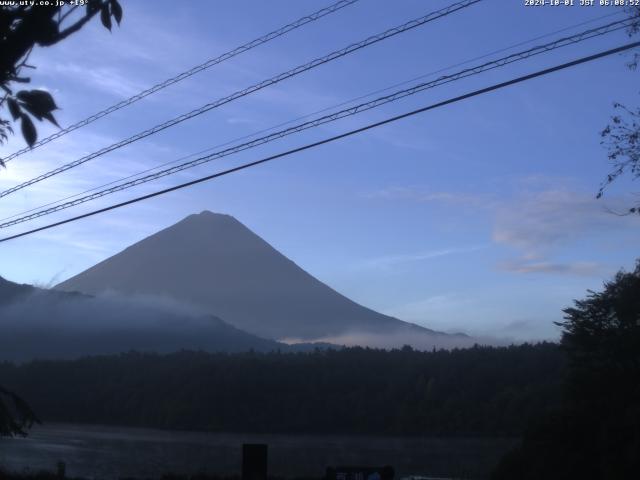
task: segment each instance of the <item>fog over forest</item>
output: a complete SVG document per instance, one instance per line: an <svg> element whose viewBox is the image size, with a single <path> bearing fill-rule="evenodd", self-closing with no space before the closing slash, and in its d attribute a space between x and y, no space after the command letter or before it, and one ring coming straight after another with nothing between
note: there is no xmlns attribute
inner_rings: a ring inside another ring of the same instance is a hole
<svg viewBox="0 0 640 480"><path fill-rule="evenodd" d="M140 295L127 297L115 294L105 294L94 297L76 294L64 294L42 290L35 290L10 303L0 306L0 359L22 361L33 359L77 358L84 355L112 354L134 350L169 353L185 349L211 351L243 351L252 348L259 351L278 349L280 344L245 333L196 307L161 297Z"/></svg>

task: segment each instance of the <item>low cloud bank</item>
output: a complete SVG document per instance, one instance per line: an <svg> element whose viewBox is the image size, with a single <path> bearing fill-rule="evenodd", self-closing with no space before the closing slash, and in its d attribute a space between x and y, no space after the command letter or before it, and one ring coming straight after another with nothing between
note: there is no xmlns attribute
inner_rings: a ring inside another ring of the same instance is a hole
<svg viewBox="0 0 640 480"><path fill-rule="evenodd" d="M344 334L311 339L285 338L280 343L255 336L234 327L196 307L159 296L125 296L109 293L93 297L36 289L8 304L0 305L0 361L24 362L36 359L69 359L92 355L108 355L131 351L167 353L183 350L221 351L226 352L287 350L286 345L304 344L312 348L313 344L344 346L358 346L389 349L408 345L418 350L465 348L478 344L485 345L505 345L511 341L436 333L432 334L405 328L394 333L376 333L352 331Z"/></svg>
<svg viewBox="0 0 640 480"><path fill-rule="evenodd" d="M125 298L110 294L96 297L73 295L38 290L8 305L0 306L0 360L25 361L34 359L73 358L86 355L114 354L133 350L166 353L187 349L191 350L224 351L268 350L277 347L277 343L262 339L238 330L219 319L188 305L180 304L165 298L142 296Z"/></svg>
<svg viewBox="0 0 640 480"><path fill-rule="evenodd" d="M436 349L468 348L477 344L498 346L513 343L507 340L487 337L472 337L460 334L434 334L410 332L404 331L393 333L382 334L365 332L351 332L339 335L316 338L306 342L328 343L336 345L357 346L386 349L401 348L406 345L421 351ZM303 342L304 340L292 338L280 339L283 343L292 344Z"/></svg>

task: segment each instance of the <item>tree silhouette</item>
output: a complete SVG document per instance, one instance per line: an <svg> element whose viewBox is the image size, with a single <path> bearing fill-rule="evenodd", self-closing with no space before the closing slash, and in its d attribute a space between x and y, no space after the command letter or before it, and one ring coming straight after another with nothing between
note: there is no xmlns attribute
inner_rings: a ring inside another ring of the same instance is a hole
<svg viewBox="0 0 640 480"><path fill-rule="evenodd" d="M624 399L640 393L636 391L640 377L640 259L633 272L620 271L611 282L605 283L603 291L598 293L590 291L587 299L575 301L575 306L564 310L566 316L564 321L559 323L563 328L562 345L569 355L571 376L568 378L572 402L602 402L610 404L613 394L619 394Z"/></svg>
<svg viewBox="0 0 640 480"><path fill-rule="evenodd" d="M608 150L608 157L612 165L612 169L603 182L597 194L597 198L602 198L606 188L623 174L628 173L634 180L640 178L640 108L630 108L616 101L614 107L616 114L611 117L611 121L601 133L602 143ZM640 6L627 8L628 13L636 20L628 27L627 32L630 37L640 33ZM640 53L635 53L628 66L632 70L636 70L640 61ZM640 204L631 206L628 210L628 214L640 214Z"/></svg>
<svg viewBox="0 0 640 480"><path fill-rule="evenodd" d="M14 5L0 5L0 74L0 88L5 92L0 101L0 107L6 106L12 120L0 117L0 143L4 143L13 132L12 122L20 122L21 132L30 147L37 141L37 131L32 119L45 120L57 125L52 112L58 109L51 95L45 90L15 90L14 84L25 84L30 82L30 78L22 75L23 69L36 68L27 63L30 54L35 46L46 47L54 45L78 31L94 17L99 14L102 24L110 30L112 26L111 17L119 24L122 18L122 9L117 0L87 0L84 4L84 13L79 5L52 5L32 5L28 2L18 2Z"/></svg>
<svg viewBox="0 0 640 480"><path fill-rule="evenodd" d="M602 292L590 292L586 300L576 301L574 307L565 310L565 321L561 324L564 329L562 344L568 353L570 365L565 390L567 404L584 418L589 418L597 440L600 478L631 478L640 471L640 260L632 272L619 272L611 282L606 283Z"/></svg>
<svg viewBox="0 0 640 480"><path fill-rule="evenodd" d="M0 386L0 436L5 436L26 435L26 430L31 427L34 423L40 423L38 419L28 404L14 393L5 389Z"/></svg>
<svg viewBox="0 0 640 480"><path fill-rule="evenodd" d="M532 424L525 436L521 447L504 458L494 475L495 479L579 478L605 480L636 478L640 468L640 260L632 272L619 272L612 281L606 283L602 292L589 292L586 299L576 301L573 307L565 309L565 320L559 323L563 328L562 345L568 356L568 373L563 386L564 406L553 414Z"/></svg>

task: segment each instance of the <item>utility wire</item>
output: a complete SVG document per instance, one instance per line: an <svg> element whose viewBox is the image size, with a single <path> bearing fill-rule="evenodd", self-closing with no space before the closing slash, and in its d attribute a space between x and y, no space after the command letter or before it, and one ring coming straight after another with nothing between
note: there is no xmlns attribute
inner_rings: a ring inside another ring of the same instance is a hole
<svg viewBox="0 0 640 480"><path fill-rule="evenodd" d="M227 141L213 146L146 169L127 176L62 198L39 206L28 209L6 217L0 218L0 223L8 220L87 194L140 176L223 147L245 140L276 129L355 102L425 78L431 77L439 73L445 72L457 67L470 64L475 61L484 59L499 53L505 52L521 46L571 30L609 17L623 15L625 11L615 11L615 12L602 15L523 41L490 52L413 78L350 99L280 123Z"/></svg>
<svg viewBox="0 0 640 480"><path fill-rule="evenodd" d="M394 36L448 15L477 3L483 0L462 0L446 7L387 30L381 33L377 34L299 66L280 74L210 103L132 136L126 139L99 150L4 191L0 192L0 198L61 173L107 153L149 136L218 107L299 74Z"/></svg>
<svg viewBox="0 0 640 480"><path fill-rule="evenodd" d="M541 35L455 64L382 88L321 109L280 123L227 141L167 162L146 169L127 176L62 198L39 206L28 209L6 217L0 218L0 222L22 216L37 210L57 204L107 187L160 169L234 143L240 141L245 140L276 129L355 102L411 83L417 80L424 79L460 66L466 65L475 61L487 58L493 55L505 52L541 39L546 38L610 17L626 14L622 11L617 11L606 14Z"/></svg>
<svg viewBox="0 0 640 480"><path fill-rule="evenodd" d="M21 155L89 124L116 111L126 107L148 96L225 61L259 46L284 35L305 25L337 11L360 0L341 0L329 6L301 18L267 34L255 39L217 57L210 59L205 62L153 86L129 98L119 102L109 107L36 142L33 146L20 149L2 160L6 163Z"/></svg>
<svg viewBox="0 0 640 480"><path fill-rule="evenodd" d="M69 208L170 175L258 146L315 127L364 112L438 86L472 76L566 46L570 45L626 28L631 20L625 19L591 29L542 45L448 75L443 76L430 82L421 83L406 89L320 117L223 150L132 180L124 182L49 208L43 207L37 211L0 224L0 228L5 228Z"/></svg>
<svg viewBox="0 0 640 480"><path fill-rule="evenodd" d="M0 239L0 243L25 236L48 229L129 205L171 192L185 188L278 159L361 133L368 130L381 126L431 110L520 83L552 73L635 48L640 46L640 42L635 42L604 51L552 67L496 84L395 116L337 135L274 155L184 183L103 208L17 234L6 237Z"/></svg>

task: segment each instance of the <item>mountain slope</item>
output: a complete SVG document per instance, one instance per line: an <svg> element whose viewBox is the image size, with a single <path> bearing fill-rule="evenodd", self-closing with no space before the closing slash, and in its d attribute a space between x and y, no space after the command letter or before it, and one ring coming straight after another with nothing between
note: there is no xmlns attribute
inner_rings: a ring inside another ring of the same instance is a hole
<svg viewBox="0 0 640 480"><path fill-rule="evenodd" d="M8 305L26 299L35 293L44 292L52 299L61 299L78 298L82 296L76 292L73 293L50 291L43 290L28 284L20 284L6 280L6 279L0 276L0 307Z"/></svg>
<svg viewBox="0 0 640 480"><path fill-rule="evenodd" d="M286 350L288 346L246 333L213 316L189 309L181 305L152 298L136 297L126 299L116 296L97 297L45 290L26 285L20 285L0 278L0 360L23 361L34 359L65 359L91 355L115 354L132 350L165 353L175 352L185 349L215 352L270 351L281 349Z"/></svg>
<svg viewBox="0 0 640 480"><path fill-rule="evenodd" d="M80 274L58 285L56 289L94 294L110 290L127 294L150 294L164 296L201 307L239 328L263 337L276 339L291 338L304 339L333 338L345 334L362 333L380 335L404 333L443 335L376 312L353 302L310 275L276 250L233 217L205 211L189 217L131 246Z"/></svg>

